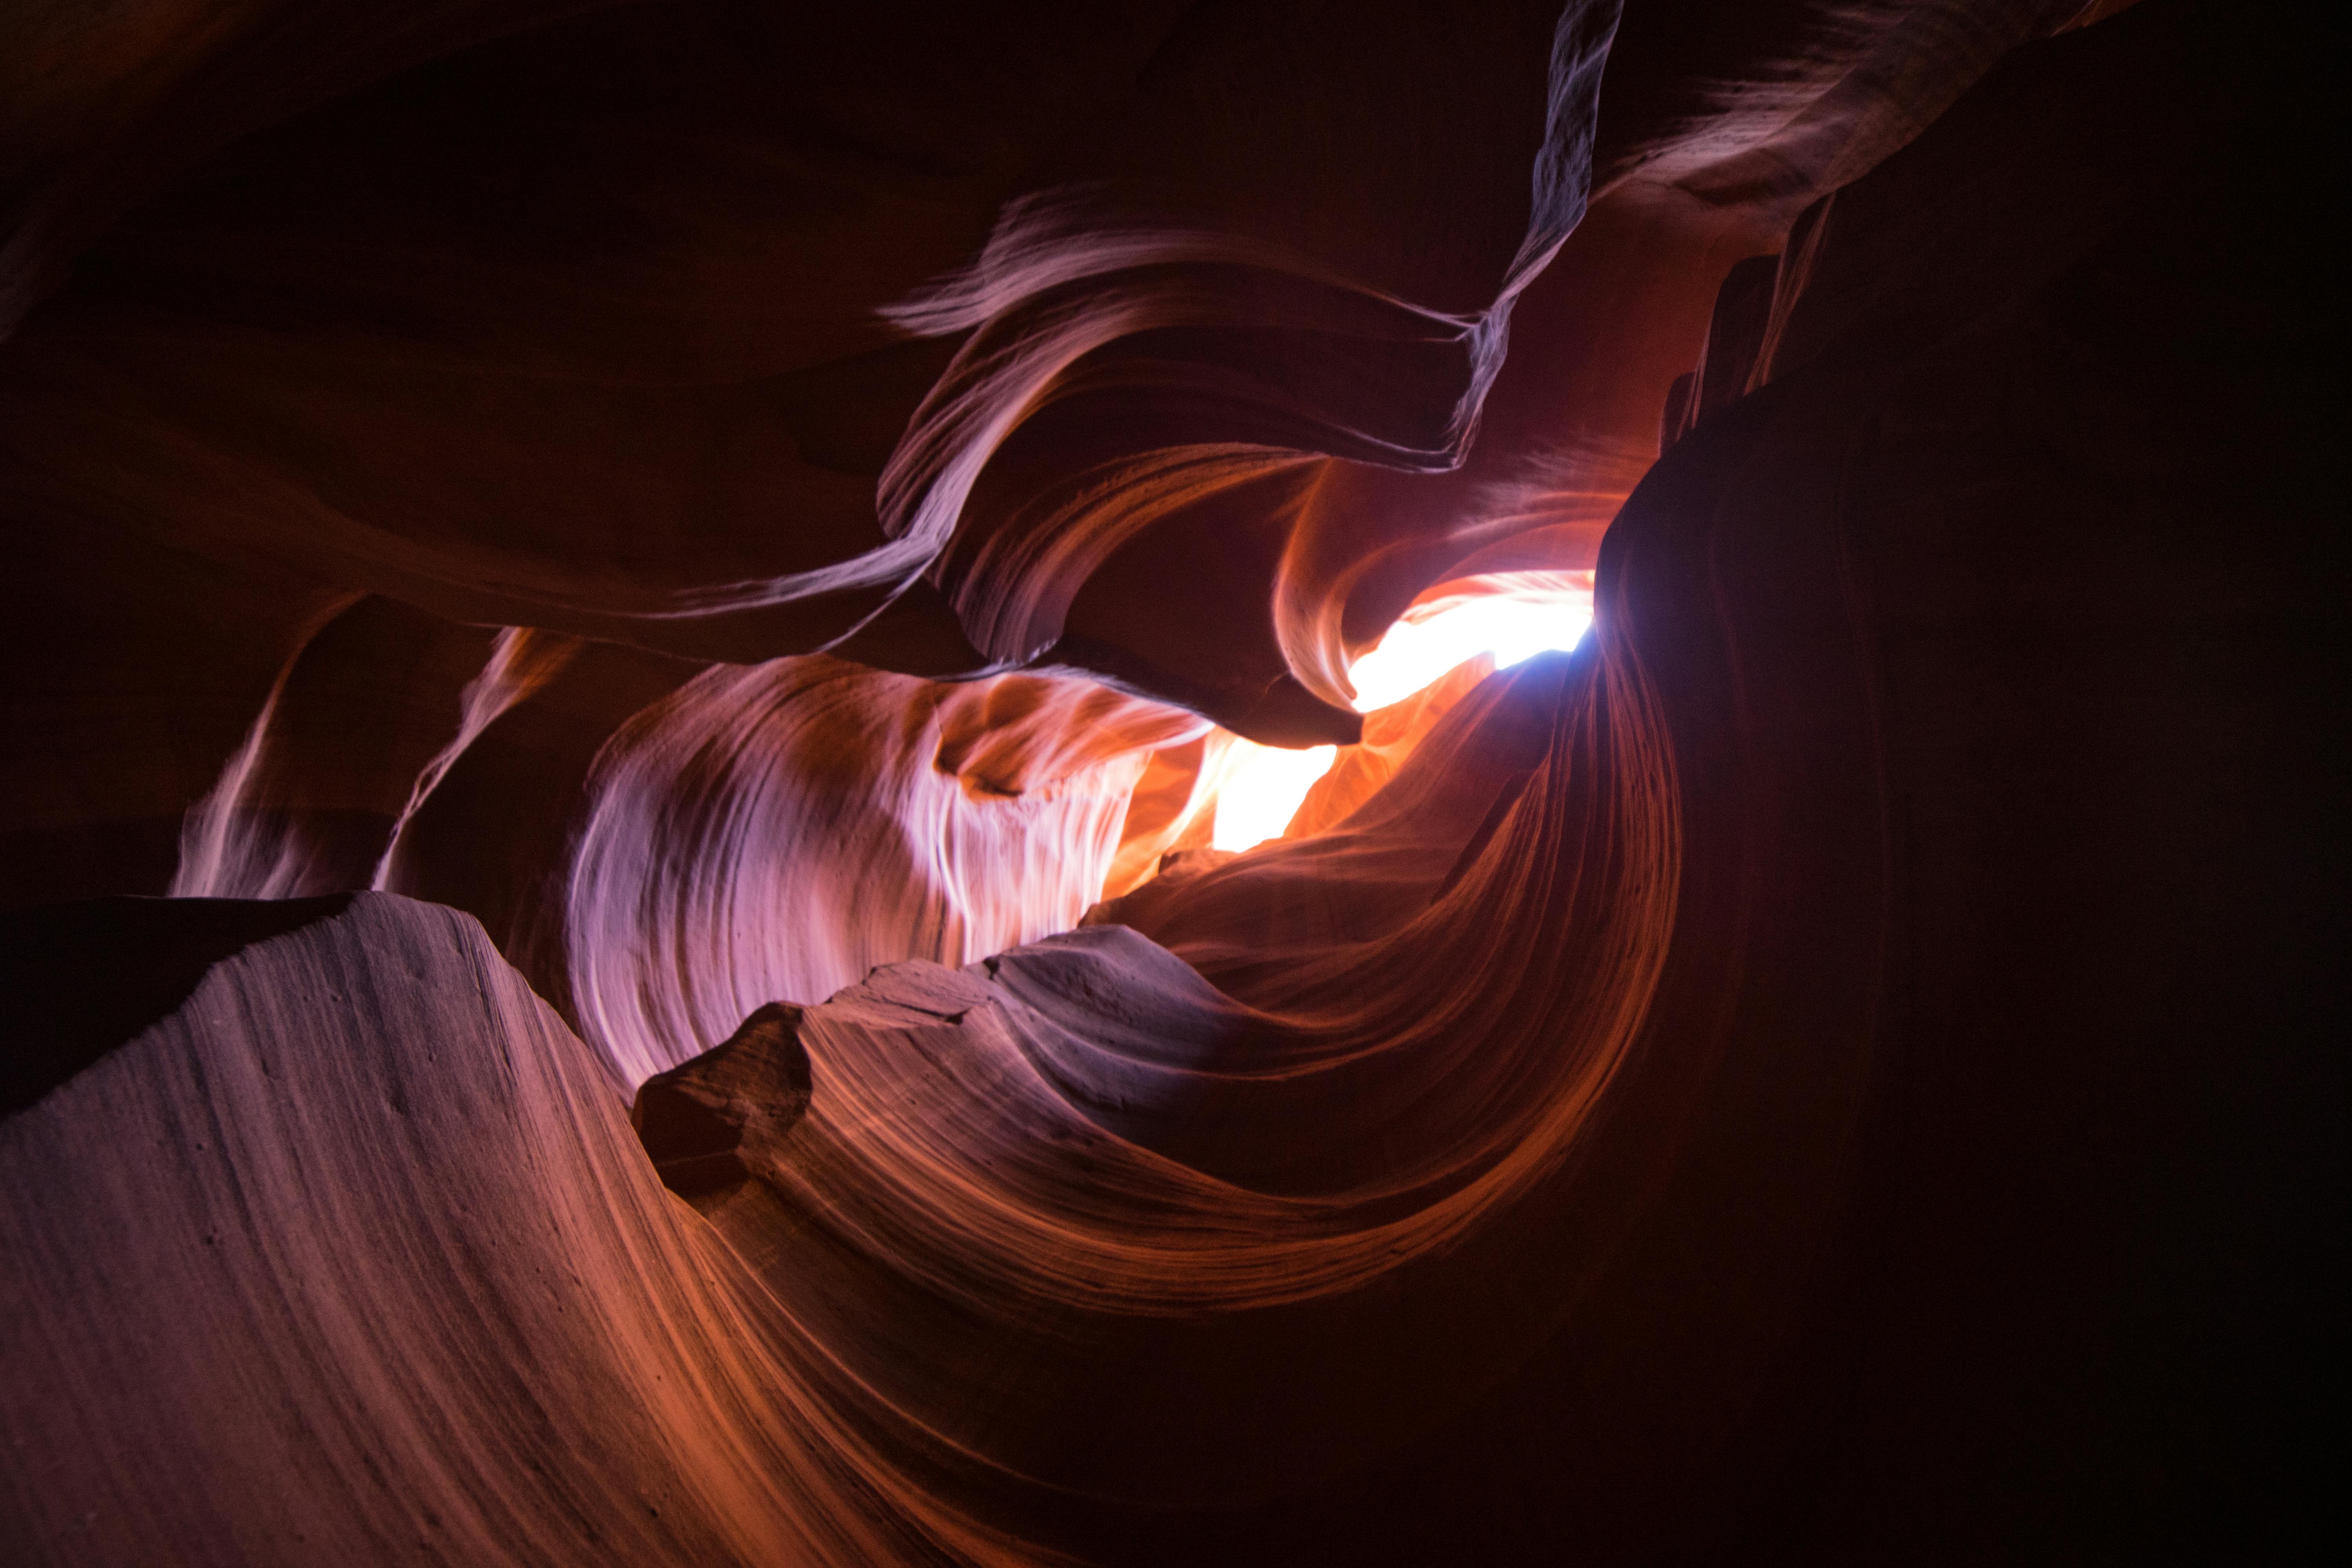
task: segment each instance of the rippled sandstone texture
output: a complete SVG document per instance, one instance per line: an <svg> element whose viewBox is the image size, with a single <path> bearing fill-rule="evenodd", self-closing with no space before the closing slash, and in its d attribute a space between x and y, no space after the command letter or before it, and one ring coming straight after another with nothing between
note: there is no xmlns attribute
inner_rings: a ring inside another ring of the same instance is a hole
<svg viewBox="0 0 2352 1568"><path fill-rule="evenodd" d="M2342 1305L2345 314L2332 216L2345 142L2316 39L2218 5L1722 6L845 15L707 5L29 13L9 109L0 483L13 541L0 1313L0 1534L27 1561L1487 1563L2273 1558L2319 1539L2340 1394L2322 1351ZM1598 569L1598 628L1585 644L1374 719L1284 840L1234 858L1196 849L1198 780L1224 735L1350 740L1343 663L1422 589L1480 571Z"/></svg>

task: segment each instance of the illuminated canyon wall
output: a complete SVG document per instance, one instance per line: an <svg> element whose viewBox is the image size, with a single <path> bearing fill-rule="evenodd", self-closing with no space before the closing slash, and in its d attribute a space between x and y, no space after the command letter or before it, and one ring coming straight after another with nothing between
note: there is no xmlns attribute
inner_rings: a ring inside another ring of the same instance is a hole
<svg viewBox="0 0 2352 1568"><path fill-rule="evenodd" d="M0 502L9 533L0 1234L0 1557L30 1563L1527 1563L2292 1559L2327 1537L2342 1241L2347 747L2342 95L2304 17L2186 0L808 8L755 4L153 4L33 7L0 24Z"/></svg>

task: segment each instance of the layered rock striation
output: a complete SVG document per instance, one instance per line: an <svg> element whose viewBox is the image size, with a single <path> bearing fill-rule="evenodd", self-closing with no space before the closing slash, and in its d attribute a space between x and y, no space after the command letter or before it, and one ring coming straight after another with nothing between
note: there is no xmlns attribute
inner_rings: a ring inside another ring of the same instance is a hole
<svg viewBox="0 0 2352 1568"><path fill-rule="evenodd" d="M32 16L45 60L9 111L0 498L22 552L6 783L6 1099L0 1115L0 1535L36 1562L1801 1562L2289 1556L2325 1531L2343 1121L2344 313L2325 203L2347 173L2343 118L2296 22L2191 3L1707 6L1618 5L826 16L744 5ZM1597 621L1576 649L1454 676L1360 720L1347 668L1406 608L1591 571ZM1234 738L1349 743L1279 840L1235 856L1205 846Z"/></svg>

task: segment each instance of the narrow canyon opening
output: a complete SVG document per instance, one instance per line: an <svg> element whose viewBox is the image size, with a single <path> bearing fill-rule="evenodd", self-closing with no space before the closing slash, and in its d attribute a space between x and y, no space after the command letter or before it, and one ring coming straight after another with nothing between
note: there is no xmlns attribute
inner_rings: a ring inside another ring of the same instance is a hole
<svg viewBox="0 0 2352 1568"><path fill-rule="evenodd" d="M0 16L0 1554L13 1563L1468 1565L2322 1560L2334 1535L2346 1095L2347 531L2346 93L2315 17L2210 0L1220 0L1215 4L132 0Z"/></svg>

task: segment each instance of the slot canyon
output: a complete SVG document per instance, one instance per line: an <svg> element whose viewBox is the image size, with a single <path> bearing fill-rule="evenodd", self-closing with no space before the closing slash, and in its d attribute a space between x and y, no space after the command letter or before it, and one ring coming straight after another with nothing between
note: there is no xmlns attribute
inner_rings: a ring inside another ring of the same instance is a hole
<svg viewBox="0 0 2352 1568"><path fill-rule="evenodd" d="M0 1560L11 1564L1221 1565L2321 1562L2338 1549L2345 1242L2352 653L2345 68L2324 6L2188 0L21 0L0 12L0 522L8 539L0 791Z"/></svg>

